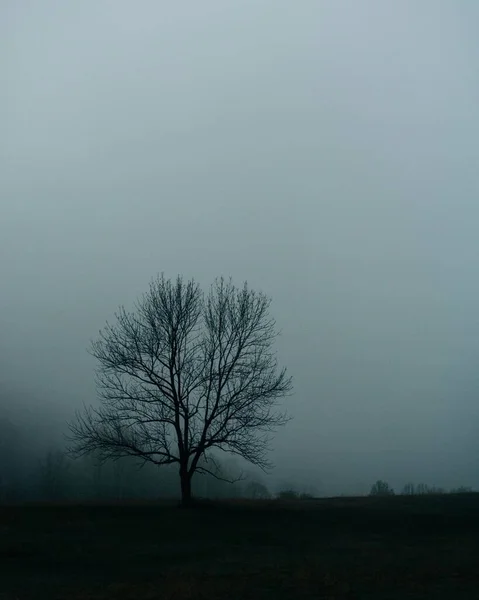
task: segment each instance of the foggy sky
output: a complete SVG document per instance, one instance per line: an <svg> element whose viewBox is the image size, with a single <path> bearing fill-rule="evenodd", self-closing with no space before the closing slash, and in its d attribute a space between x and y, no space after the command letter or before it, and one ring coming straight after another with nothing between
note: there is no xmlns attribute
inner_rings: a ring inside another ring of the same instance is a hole
<svg viewBox="0 0 479 600"><path fill-rule="evenodd" d="M85 352L90 340L120 304L130 305L156 274L194 276L205 288L218 275L232 276L236 283L246 280L273 297L272 311L283 333L278 346L281 361L295 378L295 396L287 402L294 419L275 439L276 478L314 480L337 490L357 489L381 477L398 486L410 480L440 485L479 485L479 193L478 172L479 148L478 5L473 1L300 0L104 1L3 0L0 7L0 203L0 380L5 389L20 390L35 416L54 409L59 423L83 403L94 400L93 359Z"/></svg>

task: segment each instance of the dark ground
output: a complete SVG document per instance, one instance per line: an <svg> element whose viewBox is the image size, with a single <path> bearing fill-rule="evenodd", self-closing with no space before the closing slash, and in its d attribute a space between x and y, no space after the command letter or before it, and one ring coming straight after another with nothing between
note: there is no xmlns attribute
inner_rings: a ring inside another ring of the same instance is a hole
<svg viewBox="0 0 479 600"><path fill-rule="evenodd" d="M0 600L44 599L55 600L147 600L326 599L421 599L448 600L479 599L479 493L453 496L332 499L284 502L231 502L185 510L166 505L76 506L29 506L0 508Z"/></svg>

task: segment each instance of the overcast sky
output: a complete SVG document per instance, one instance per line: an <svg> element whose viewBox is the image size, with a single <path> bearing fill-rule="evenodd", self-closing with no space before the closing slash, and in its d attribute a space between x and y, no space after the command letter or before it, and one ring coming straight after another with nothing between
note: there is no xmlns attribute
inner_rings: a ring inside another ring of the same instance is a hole
<svg viewBox="0 0 479 600"><path fill-rule="evenodd" d="M3 388L22 391L36 413L52 405L61 417L94 397L92 358L85 352L89 341L120 304L131 304L157 272L197 278L205 287L220 274L261 289L273 298L273 312L283 333L279 346L281 360L295 378L295 397L287 402L295 419L275 438L276 477L313 479L333 489L360 488L381 477L398 486L409 479L441 485L479 484L479 41L479 4L474 0L300 0L104 1L2 0L0 7L0 373Z"/></svg>

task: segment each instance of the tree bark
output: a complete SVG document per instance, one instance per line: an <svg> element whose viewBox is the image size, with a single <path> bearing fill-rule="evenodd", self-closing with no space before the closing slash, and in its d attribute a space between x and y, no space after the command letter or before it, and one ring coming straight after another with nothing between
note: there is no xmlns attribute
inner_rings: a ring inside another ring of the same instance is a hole
<svg viewBox="0 0 479 600"><path fill-rule="evenodd" d="M191 475L189 474L187 469L180 468L180 474L181 496L181 506L186 507L190 506L192 502L191 485Z"/></svg>

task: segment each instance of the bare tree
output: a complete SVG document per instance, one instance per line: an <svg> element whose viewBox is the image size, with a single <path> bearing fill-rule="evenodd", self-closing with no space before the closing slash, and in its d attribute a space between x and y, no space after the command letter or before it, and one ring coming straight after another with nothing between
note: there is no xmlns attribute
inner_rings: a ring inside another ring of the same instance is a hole
<svg viewBox="0 0 479 600"><path fill-rule="evenodd" d="M378 480L372 485L369 496L390 496L395 494L394 489L390 487L390 485L386 481Z"/></svg>
<svg viewBox="0 0 479 600"><path fill-rule="evenodd" d="M405 484L401 493L403 495L415 495L416 493L416 488L414 484L412 483L408 483L406 484Z"/></svg>
<svg viewBox="0 0 479 600"><path fill-rule="evenodd" d="M179 464L182 504L188 504L191 499L191 479L195 473L208 473L220 479L224 478L211 451L217 449L235 454L266 471L272 466L267 459L271 433L290 419L285 413L277 410L278 400L290 393L293 384L285 369L279 369L272 345L278 334L274 319L269 316L270 299L263 294L250 290L246 283L240 289L222 278L215 281L207 295L203 294L198 284L191 280L185 283L180 276L174 283L162 275L151 282L149 290L136 304L136 311L132 313L120 308L114 325L107 324L91 347L90 353L98 360L97 379L100 407L85 407L70 425L70 449L76 456L95 451L104 460L130 455L136 457L143 463L150 462L159 465Z"/></svg>
<svg viewBox="0 0 479 600"><path fill-rule="evenodd" d="M69 466L65 454L59 450L49 450L44 459L40 461L39 465L40 487L45 499L56 500L63 498L66 494L68 489L68 482Z"/></svg>
<svg viewBox="0 0 479 600"><path fill-rule="evenodd" d="M472 491L474 490L470 487L464 486L459 486L461 487L454 488L450 490L450 493L453 494L466 494L474 492Z"/></svg>
<svg viewBox="0 0 479 600"><path fill-rule="evenodd" d="M445 492L446 491L442 488L435 486L430 486L426 484L422 483L421 483L416 486L416 490L415 491L416 495L425 495L444 494Z"/></svg>
<svg viewBox="0 0 479 600"><path fill-rule="evenodd" d="M271 494L266 486L262 483L255 480L251 480L245 487L245 494L247 498L256 499L271 499Z"/></svg>

